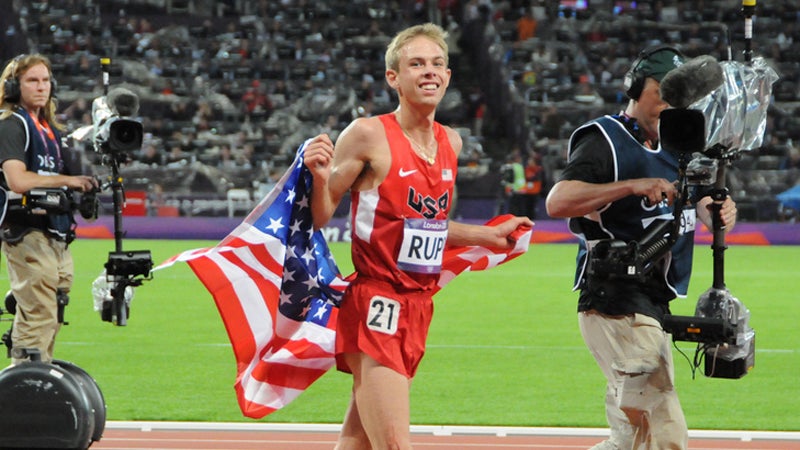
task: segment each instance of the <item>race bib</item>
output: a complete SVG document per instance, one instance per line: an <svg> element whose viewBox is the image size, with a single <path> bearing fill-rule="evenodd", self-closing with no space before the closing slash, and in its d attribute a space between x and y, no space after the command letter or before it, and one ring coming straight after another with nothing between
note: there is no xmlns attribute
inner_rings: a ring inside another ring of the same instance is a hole
<svg viewBox="0 0 800 450"><path fill-rule="evenodd" d="M393 299L380 296L374 296L370 301L369 310L367 318L367 327L371 330L391 335L394 335L397 331L401 306L399 302Z"/></svg>
<svg viewBox="0 0 800 450"><path fill-rule="evenodd" d="M440 272L445 244L447 237L447 220L415 219L405 219L403 240L397 260L399 269L406 271L418 273L435 274Z"/></svg>

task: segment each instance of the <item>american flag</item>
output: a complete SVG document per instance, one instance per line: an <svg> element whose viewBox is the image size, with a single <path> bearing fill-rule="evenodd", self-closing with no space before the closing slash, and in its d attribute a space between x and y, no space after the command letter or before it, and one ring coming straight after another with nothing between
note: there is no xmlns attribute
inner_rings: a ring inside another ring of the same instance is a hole
<svg viewBox="0 0 800 450"><path fill-rule="evenodd" d="M309 198L312 176L302 162L307 141L300 148L292 165L275 187L234 230L215 247L186 251L165 261L157 269L168 267L178 261L186 261L212 295L225 325L237 363L236 393L243 416L260 418L288 404L334 365L335 330L339 304L348 281L342 277L321 233L314 232L309 206ZM505 251L479 247L455 247L446 249L438 288L442 287L462 271L487 269L514 258L527 251L532 233L530 229L521 230L515 248ZM507 215L492 220L505 221Z"/></svg>

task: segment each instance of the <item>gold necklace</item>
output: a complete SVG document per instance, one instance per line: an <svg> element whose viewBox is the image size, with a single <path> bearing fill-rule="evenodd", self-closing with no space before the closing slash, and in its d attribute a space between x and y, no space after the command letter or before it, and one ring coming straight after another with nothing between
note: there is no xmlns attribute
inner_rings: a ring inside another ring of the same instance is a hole
<svg viewBox="0 0 800 450"><path fill-rule="evenodd" d="M433 165L435 161L436 154L434 149L434 154L432 155L428 153L428 147L420 145L417 141L410 136L402 126L400 126L401 130L406 137L413 146L416 147L416 153L428 162L429 165Z"/></svg>

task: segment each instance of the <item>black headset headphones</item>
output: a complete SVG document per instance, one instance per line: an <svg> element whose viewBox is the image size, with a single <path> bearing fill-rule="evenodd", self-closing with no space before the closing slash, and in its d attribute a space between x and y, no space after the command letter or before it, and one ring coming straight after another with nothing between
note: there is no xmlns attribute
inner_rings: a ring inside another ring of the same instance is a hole
<svg viewBox="0 0 800 450"><path fill-rule="evenodd" d="M12 59L8 64L14 67L10 70L8 78L4 82L3 98L5 102L12 103L18 103L21 98L21 91L17 71L18 71L20 62L29 55L25 54L21 54ZM52 74L52 69L49 67L51 86L50 97L54 97L57 87L57 83Z"/></svg>
<svg viewBox="0 0 800 450"><path fill-rule="evenodd" d="M641 67L642 63L655 54L664 51L668 51L683 57L683 55L678 49L672 46L664 44L659 44L642 50L626 74L623 83L626 95L631 99L636 100L640 97L644 87L647 74L643 72Z"/></svg>

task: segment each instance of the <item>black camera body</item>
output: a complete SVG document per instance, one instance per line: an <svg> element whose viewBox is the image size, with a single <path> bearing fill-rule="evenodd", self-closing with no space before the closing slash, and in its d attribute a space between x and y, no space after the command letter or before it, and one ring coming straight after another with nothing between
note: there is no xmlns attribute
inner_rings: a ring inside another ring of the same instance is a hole
<svg viewBox="0 0 800 450"><path fill-rule="evenodd" d="M77 211L84 219L93 220L97 218L99 213L99 203L97 196L99 189L95 189L82 193L76 202L73 191L56 188L34 188L23 194L20 203L21 207L30 214L44 215L49 214L72 214Z"/></svg>
<svg viewBox="0 0 800 450"><path fill-rule="evenodd" d="M123 163L127 161L130 153L141 148L143 141L143 128L142 123L137 120L123 117L110 117L102 123L95 136L97 147L101 153L108 156L118 163Z"/></svg>

